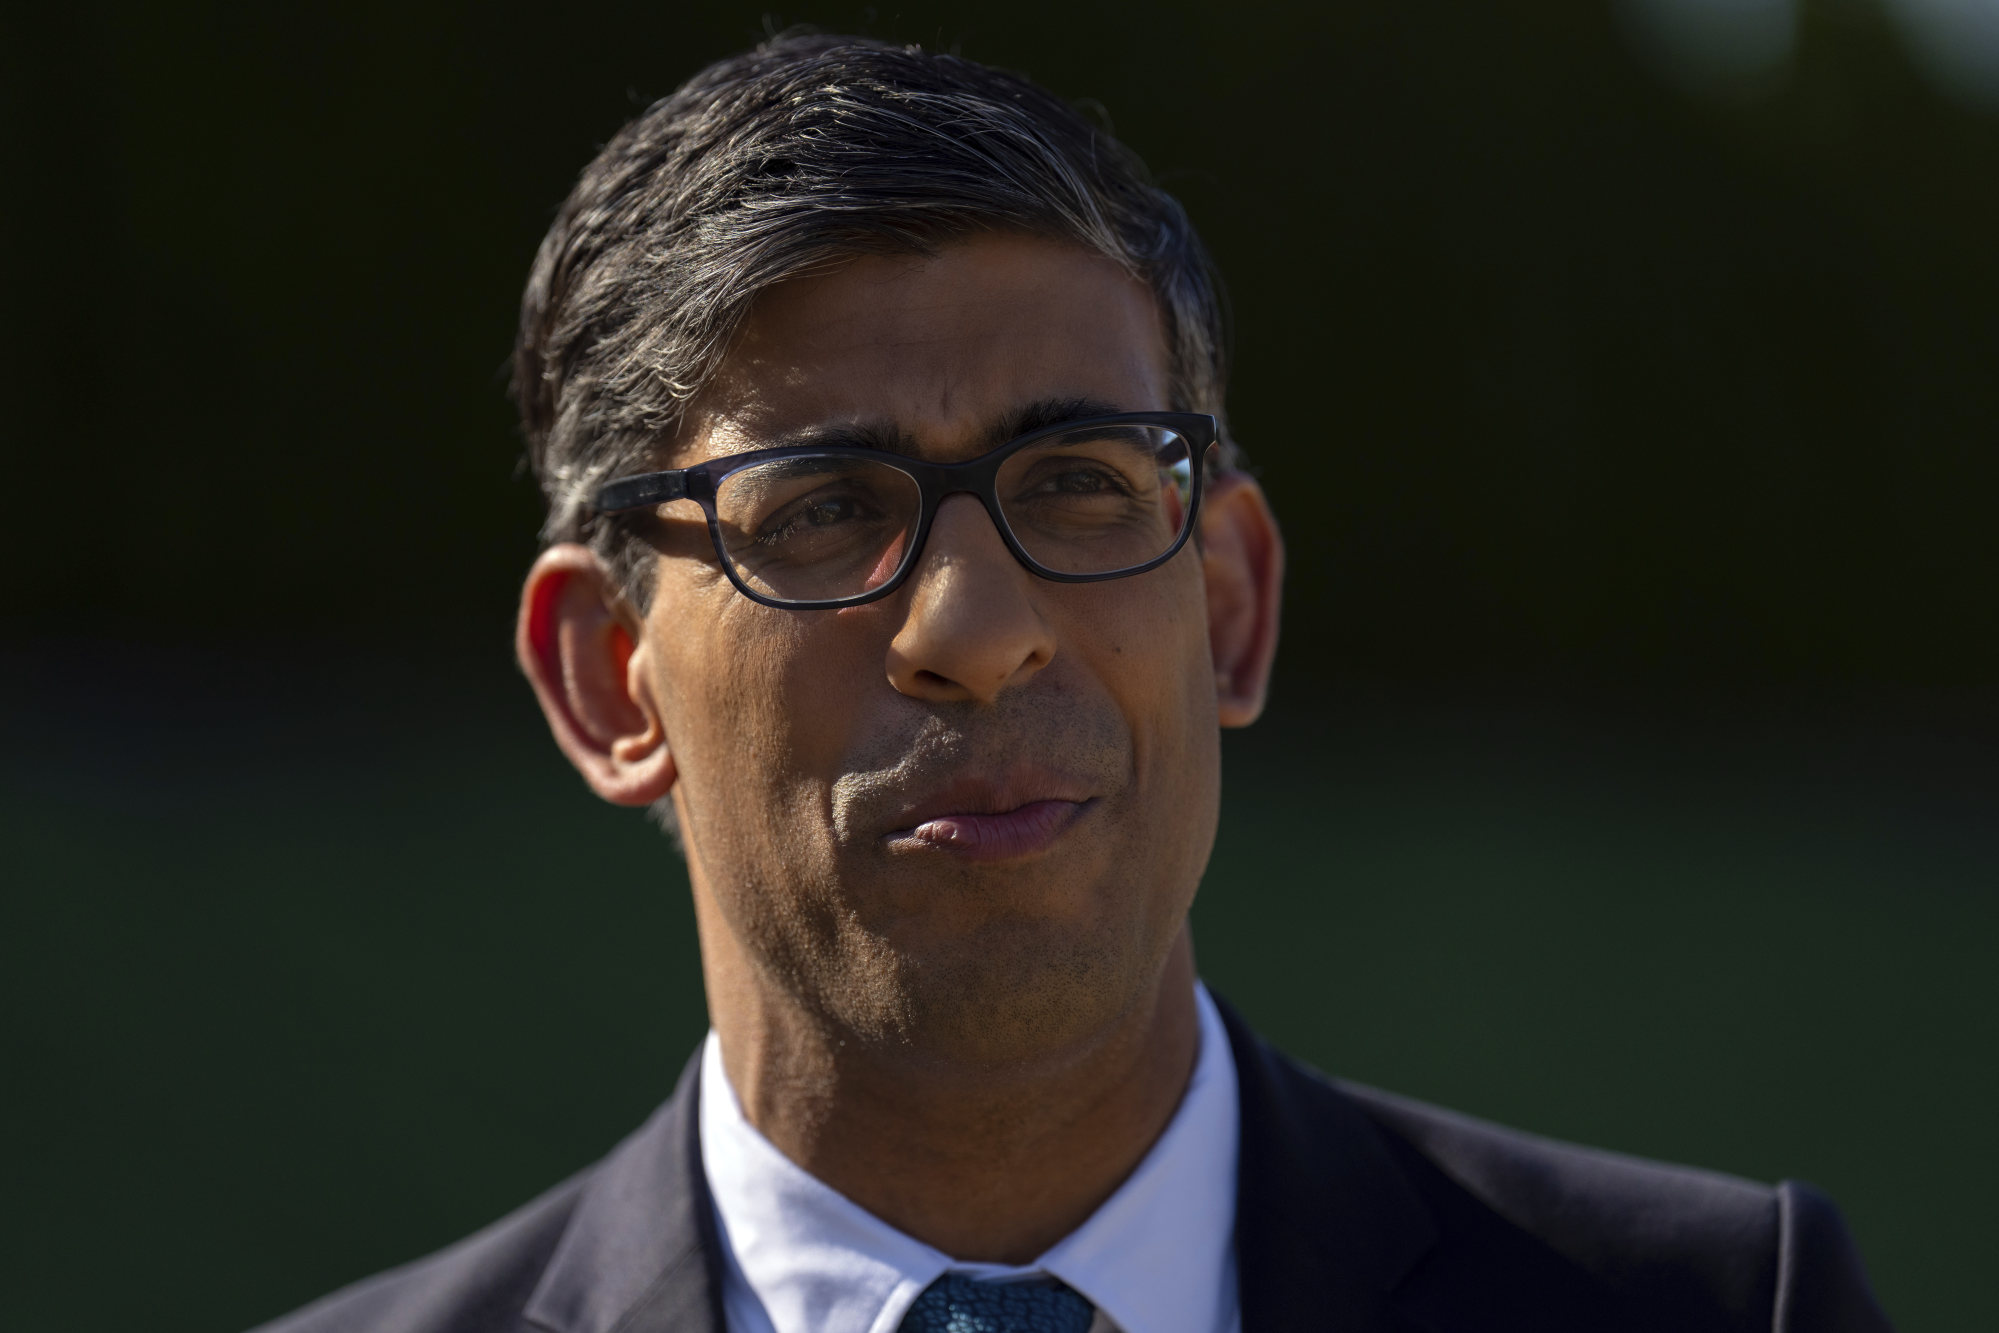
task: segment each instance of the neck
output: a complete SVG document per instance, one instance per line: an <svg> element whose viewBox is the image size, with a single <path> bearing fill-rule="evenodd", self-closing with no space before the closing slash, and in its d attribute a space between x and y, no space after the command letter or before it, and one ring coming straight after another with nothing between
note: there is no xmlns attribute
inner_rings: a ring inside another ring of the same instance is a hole
<svg viewBox="0 0 1999 1333"><path fill-rule="evenodd" d="M805 1011L759 978L737 950L730 948L697 890L709 1008L730 1082L751 1124L801 1168L895 1228L959 1260L1028 1264L1084 1222L1130 1174L1171 1120L1193 1071L1199 1038L1191 938L1183 924L1153 985L1082 1049L1068 1049L1021 1066L964 1068L924 1057L910 1047L864 1042Z"/></svg>

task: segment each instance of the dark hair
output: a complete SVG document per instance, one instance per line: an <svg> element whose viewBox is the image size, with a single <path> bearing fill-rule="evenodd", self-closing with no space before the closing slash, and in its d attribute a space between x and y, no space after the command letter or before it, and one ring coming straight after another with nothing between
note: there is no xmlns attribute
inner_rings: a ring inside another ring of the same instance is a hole
<svg viewBox="0 0 1999 1333"><path fill-rule="evenodd" d="M1012 230L1073 241L1116 262L1156 292L1167 332L1174 402L1150 406L1211 413L1223 420L1224 463L1234 454L1223 417L1225 328L1220 285L1184 209L1157 186L1134 154L1062 101L1020 77L953 56L848 37L787 35L707 68L623 128L583 172L539 249L524 295L513 380L532 467L549 505L544 541L588 541L642 609L650 599L649 563L621 526L594 518L588 501L601 482L655 462L756 297L770 286L860 254L925 253L978 231Z"/></svg>

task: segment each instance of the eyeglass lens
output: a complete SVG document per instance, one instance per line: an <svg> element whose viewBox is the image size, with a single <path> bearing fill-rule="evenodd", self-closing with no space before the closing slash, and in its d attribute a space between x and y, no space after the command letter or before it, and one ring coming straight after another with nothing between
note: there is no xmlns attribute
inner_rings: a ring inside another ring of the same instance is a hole
<svg viewBox="0 0 1999 1333"><path fill-rule="evenodd" d="M893 578L907 559L921 515L921 491L915 479L889 461L837 455L805 455L772 460L730 472L716 487L715 506L723 547L739 579L762 595L781 601L831 601L866 593ZM1050 436L1018 449L1003 462L994 487L1007 528L1032 561L1051 573L1096 575L1136 568L1161 556L1179 540L1188 517L1196 459L1184 436L1158 425L1118 425Z"/></svg>

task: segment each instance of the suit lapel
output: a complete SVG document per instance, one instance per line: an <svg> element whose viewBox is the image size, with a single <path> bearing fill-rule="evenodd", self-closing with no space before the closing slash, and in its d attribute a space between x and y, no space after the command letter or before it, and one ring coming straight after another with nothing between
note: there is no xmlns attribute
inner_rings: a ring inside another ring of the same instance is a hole
<svg viewBox="0 0 1999 1333"><path fill-rule="evenodd" d="M672 1095L646 1123L606 1158L587 1185L524 1314L530 1323L556 1333L724 1333L720 1291L720 1247L701 1160L698 1124L700 1054L698 1048Z"/></svg>
<svg viewBox="0 0 1999 1333"><path fill-rule="evenodd" d="M1241 1133L1236 1230L1242 1333L1262 1333L1323 1328L1356 1333L1406 1329L1411 1325L1391 1308L1394 1288L1438 1238L1437 1225L1421 1196L1393 1159L1378 1128L1337 1088L1279 1055L1255 1036L1229 1006L1220 1004L1237 1067L1241 1113Z"/></svg>

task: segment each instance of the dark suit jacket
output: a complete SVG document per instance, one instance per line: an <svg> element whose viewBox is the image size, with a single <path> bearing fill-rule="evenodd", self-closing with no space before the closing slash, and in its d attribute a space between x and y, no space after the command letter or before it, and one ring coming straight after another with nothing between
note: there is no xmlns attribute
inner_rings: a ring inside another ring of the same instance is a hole
<svg viewBox="0 0 1999 1333"><path fill-rule="evenodd" d="M1243 1333L1325 1329L1345 1333L1775 1330L1787 1333L1868 1333L1887 1329L1841 1219L1827 1198L1799 1183L1769 1187L1542 1140L1320 1076L1266 1046L1223 1006L1241 1085L1241 1147L1236 1238ZM723 1333L717 1233L698 1148L698 1055L660 1111L603 1161L472 1237L432 1257L355 1285L268 1327L266 1333Z"/></svg>

